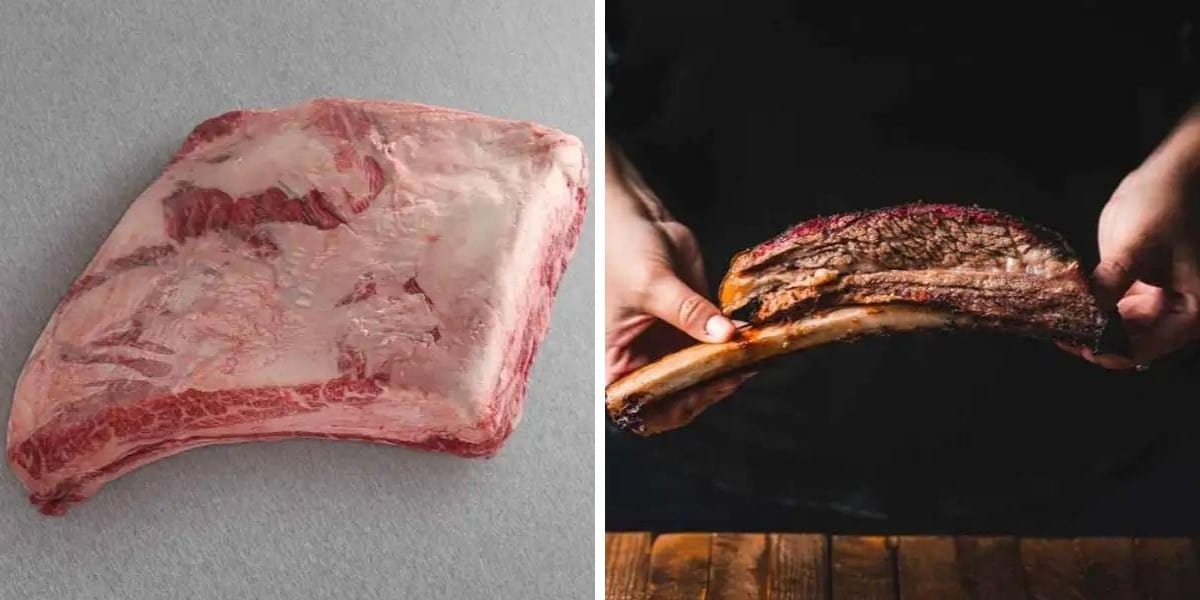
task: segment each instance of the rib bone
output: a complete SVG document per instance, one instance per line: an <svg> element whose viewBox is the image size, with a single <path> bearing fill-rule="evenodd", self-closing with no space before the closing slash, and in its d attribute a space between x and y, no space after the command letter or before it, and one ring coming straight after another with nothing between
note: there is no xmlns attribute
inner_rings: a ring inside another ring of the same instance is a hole
<svg viewBox="0 0 1200 600"><path fill-rule="evenodd" d="M737 389L753 373L744 373L750 366L783 354L872 334L986 325L986 321L940 308L914 305L895 304L891 305L841 307L795 320L741 328L732 341L714 344L698 344L683 349L645 366L612 383L605 392L608 414L621 427L642 435L649 435L678 428L688 423L705 408Z"/></svg>

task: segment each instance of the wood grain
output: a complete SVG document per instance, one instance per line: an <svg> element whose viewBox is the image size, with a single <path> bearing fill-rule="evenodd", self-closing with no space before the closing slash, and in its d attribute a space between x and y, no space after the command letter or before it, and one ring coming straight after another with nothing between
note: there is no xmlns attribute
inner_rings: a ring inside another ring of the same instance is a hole
<svg viewBox="0 0 1200 600"><path fill-rule="evenodd" d="M831 596L835 599L857 600L896 599L894 550L892 541L885 537L871 536L833 536L831 543Z"/></svg>
<svg viewBox="0 0 1200 600"><path fill-rule="evenodd" d="M617 533L605 535L605 600L644 600L648 598L647 591L650 563L651 537L650 533Z"/></svg>
<svg viewBox="0 0 1200 600"><path fill-rule="evenodd" d="M978 537L960 537L955 539L957 559L963 585L969 597L975 600L1018 600L1028 598L1017 538L1010 536L980 536Z"/></svg>
<svg viewBox="0 0 1200 600"><path fill-rule="evenodd" d="M825 536L806 534L773 534L768 537L768 599L773 600L825 600L829 598L829 545Z"/></svg>
<svg viewBox="0 0 1200 600"><path fill-rule="evenodd" d="M1138 538L1133 541L1133 549L1136 584L1144 597L1163 600L1200 598L1200 575L1197 570L1197 558L1193 542L1185 538Z"/></svg>
<svg viewBox="0 0 1200 600"><path fill-rule="evenodd" d="M1132 540L1128 538L1080 538L1076 541L1083 571L1083 590L1086 598L1098 600L1120 600L1137 597L1136 590Z"/></svg>
<svg viewBox="0 0 1200 600"><path fill-rule="evenodd" d="M1081 560L1074 539L1030 539L1021 539L1019 547L1026 581L1031 597L1038 600L1085 600Z"/></svg>
<svg viewBox="0 0 1200 600"><path fill-rule="evenodd" d="M605 600L693 599L724 598L778 600L970 598L974 600L1011 599L1200 599L1200 562L1193 539L1184 538L1045 538L904 536L897 538L874 536L827 536L816 534L671 534L654 537L648 533L616 533L606 535Z"/></svg>
<svg viewBox="0 0 1200 600"><path fill-rule="evenodd" d="M903 536L898 538L896 548L897 574L901 600L967 600L968 597L961 581L954 542L951 537L919 537Z"/></svg>
<svg viewBox="0 0 1200 600"><path fill-rule="evenodd" d="M652 546L650 561L650 597L656 600L683 600L706 599L712 542L712 534L666 534L656 538Z"/></svg>
<svg viewBox="0 0 1200 600"><path fill-rule="evenodd" d="M715 534L712 539L711 558L708 579L708 598L715 600L748 600L757 599L766 600L767 596L766 578L767 572L767 536L763 534Z"/></svg>

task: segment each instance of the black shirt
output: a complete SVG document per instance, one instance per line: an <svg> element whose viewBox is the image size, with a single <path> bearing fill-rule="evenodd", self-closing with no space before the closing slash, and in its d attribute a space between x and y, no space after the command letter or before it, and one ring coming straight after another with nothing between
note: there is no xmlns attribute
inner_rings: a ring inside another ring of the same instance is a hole
<svg viewBox="0 0 1200 600"><path fill-rule="evenodd" d="M858 14L813 2L608 1L608 139L628 155L671 211L697 233L710 282L719 282L733 254L812 216L921 200L980 205L1005 210L1061 231L1090 267L1096 260L1095 228L1100 209L1122 177L1150 152L1196 98L1200 73L1199 21L1194 15L1133 10L1104 12L1085 3L1054 3L1061 12L920 11L905 3ZM1196 389L1185 368L1171 362L1139 374L1106 372L1039 341L977 333L899 335L821 348L793 356L749 381L737 394L710 409L686 428L644 440L610 429L607 486L610 528L665 526L647 519L661 506L664 521L690 527L689 515L757 510L787 520L792 510L813 509L872 518L915 518L938 523L1076 502L1145 464L1145 459L1190 409L1179 391ZM731 518L725 527L753 522Z"/></svg>

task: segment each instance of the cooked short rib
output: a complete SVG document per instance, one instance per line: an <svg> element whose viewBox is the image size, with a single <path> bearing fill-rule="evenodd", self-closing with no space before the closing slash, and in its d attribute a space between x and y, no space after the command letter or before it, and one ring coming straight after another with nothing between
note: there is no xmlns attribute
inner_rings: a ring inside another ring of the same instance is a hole
<svg viewBox="0 0 1200 600"><path fill-rule="evenodd" d="M915 204L814 219L797 225L771 240L735 256L718 292L722 311L737 318L748 308L750 325L741 329L732 342L691 346L645 366L610 385L606 392L609 415L620 426L645 436L680 427L747 380L755 363L790 352L877 333L937 328L983 329L1097 347L1107 321L1092 295L1076 255L1062 237L1049 230L993 210L940 204Z"/></svg>
<svg viewBox="0 0 1200 600"><path fill-rule="evenodd" d="M827 306L908 302L941 307L999 322L1012 329L1086 344L1097 338L1105 320L1090 294L1073 249L1056 233L993 210L946 205L918 204L814 219L796 226L774 239L735 256L718 293L723 311L730 314L746 306L754 307L750 322L761 323Z"/></svg>

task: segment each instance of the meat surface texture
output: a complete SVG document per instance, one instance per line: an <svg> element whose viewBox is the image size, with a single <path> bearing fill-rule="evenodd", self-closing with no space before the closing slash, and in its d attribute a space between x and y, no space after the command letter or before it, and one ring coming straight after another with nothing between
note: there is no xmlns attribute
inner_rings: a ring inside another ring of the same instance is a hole
<svg viewBox="0 0 1200 600"><path fill-rule="evenodd" d="M580 237L588 191L588 159L578 138L534 124L412 103L324 98L274 110L238 110L209 119L194 128L161 176L137 197L51 315L18 380L8 427L7 457L42 513L57 514L95 494L103 484L149 462L208 444L310 437L396 444L478 458L496 454L520 420L530 369L547 329L557 287Z"/></svg>
<svg viewBox="0 0 1200 600"><path fill-rule="evenodd" d="M1096 340L1106 321L1093 299L1072 249L1054 232L993 210L937 204L916 204L818 219L802 223L776 238L735 256L719 290L721 309L728 314L753 305L751 322L761 323L827 306L905 302L938 306L1000 322L1031 333L1051 332L1055 338L1084 343Z"/></svg>
<svg viewBox="0 0 1200 600"><path fill-rule="evenodd" d="M609 385L605 392L608 414L620 427L645 436L684 426L706 408L730 394L755 373L757 364L784 354L867 335L931 329L983 329L1099 348L1108 320L1096 303L1073 250L1056 233L995 211L949 205L917 204L816 219L797 225L772 240L735 256L718 292L722 311L735 317L746 308L749 321L730 342L690 346L644 366Z"/></svg>

